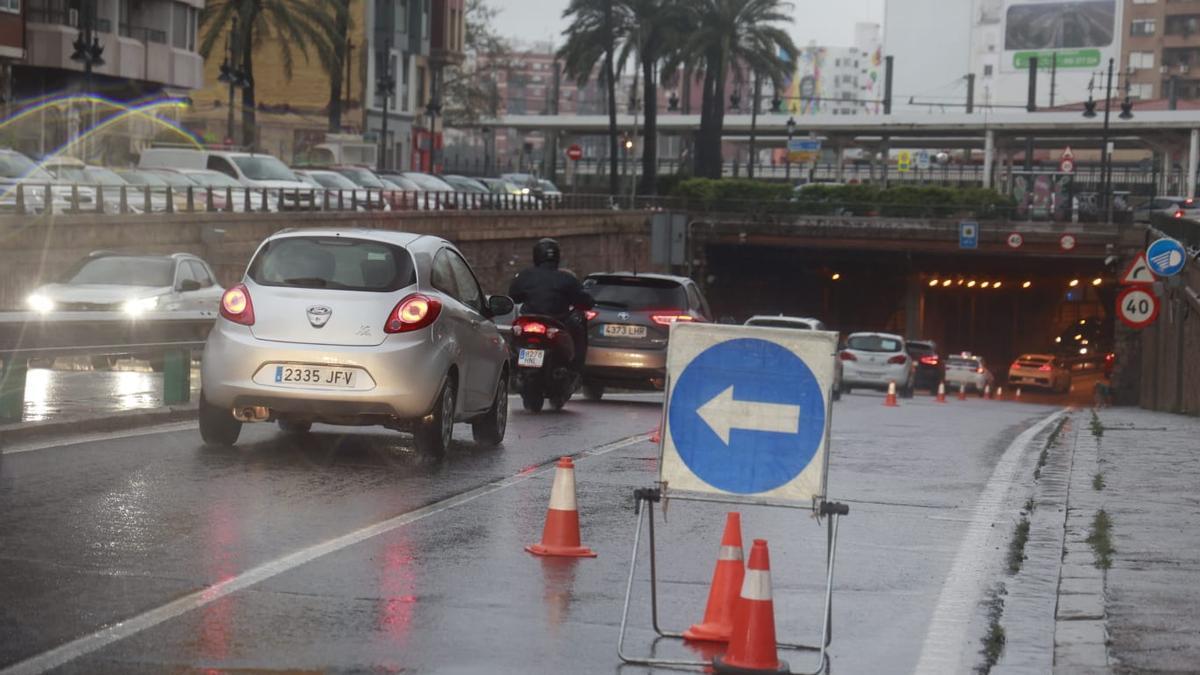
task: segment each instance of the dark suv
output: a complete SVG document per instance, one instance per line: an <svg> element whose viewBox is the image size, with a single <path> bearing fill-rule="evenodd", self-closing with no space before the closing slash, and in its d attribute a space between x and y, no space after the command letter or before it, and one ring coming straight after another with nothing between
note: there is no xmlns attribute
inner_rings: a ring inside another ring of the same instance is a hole
<svg viewBox="0 0 1200 675"><path fill-rule="evenodd" d="M945 372L945 364L938 352L936 342L920 340L916 341L909 340L907 344L907 351L909 355L916 363L916 369L914 381L914 388L921 389L928 389L931 393L936 394L940 383L944 380Z"/></svg>
<svg viewBox="0 0 1200 675"><path fill-rule="evenodd" d="M671 324L678 321L711 322L712 314L697 285L690 278L655 274L602 273L588 276L582 284L595 300L595 307L587 313L589 343L584 376L584 393L588 399L599 400L607 387L653 390L664 388L668 337Z"/></svg>

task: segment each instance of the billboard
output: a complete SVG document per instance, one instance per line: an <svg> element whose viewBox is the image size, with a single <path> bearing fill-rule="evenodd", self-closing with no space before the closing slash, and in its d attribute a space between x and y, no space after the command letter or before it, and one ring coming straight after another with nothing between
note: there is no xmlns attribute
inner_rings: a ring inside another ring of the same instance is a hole
<svg viewBox="0 0 1200 675"><path fill-rule="evenodd" d="M1037 57L1040 70L1049 70L1055 60L1058 70L1101 70L1110 58L1119 58L1120 11L1117 0L1006 0L1003 18L1003 56L1000 68L1009 71L1027 71L1031 59Z"/></svg>

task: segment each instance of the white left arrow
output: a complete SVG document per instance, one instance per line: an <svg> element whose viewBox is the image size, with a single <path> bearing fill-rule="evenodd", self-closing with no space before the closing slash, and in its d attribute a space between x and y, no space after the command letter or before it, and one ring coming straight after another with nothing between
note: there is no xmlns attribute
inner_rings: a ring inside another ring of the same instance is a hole
<svg viewBox="0 0 1200 675"><path fill-rule="evenodd" d="M735 428L752 431L798 434L799 430L801 407L794 405L740 401L734 400L734 387L730 386L697 410L698 414L727 447L730 441L730 431Z"/></svg>

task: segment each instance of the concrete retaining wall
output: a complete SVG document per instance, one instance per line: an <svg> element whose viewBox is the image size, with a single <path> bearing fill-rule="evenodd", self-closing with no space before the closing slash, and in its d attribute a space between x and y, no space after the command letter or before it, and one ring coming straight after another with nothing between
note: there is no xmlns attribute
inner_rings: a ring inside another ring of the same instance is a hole
<svg viewBox="0 0 1200 675"><path fill-rule="evenodd" d="M189 214L126 217L81 215L50 217L0 217L0 309L20 309L29 291L41 284L58 279L73 263L94 250L110 250L134 253L190 252L211 263L223 286L237 282L258 244L271 233L290 227L378 228L423 233L444 237L460 246L473 265L487 293L504 293L512 276L529 263L533 240L552 235L563 245L564 265L582 276L590 272L637 268L649 272L649 225L645 213L602 211L528 211L524 212L353 213Z"/></svg>
<svg viewBox="0 0 1200 675"><path fill-rule="evenodd" d="M1161 308L1159 316L1155 324L1141 332L1140 359L1140 405L1153 410L1200 415L1200 302L1193 293L1200 292L1200 266L1193 261L1180 276L1181 284L1168 283L1160 296Z"/></svg>

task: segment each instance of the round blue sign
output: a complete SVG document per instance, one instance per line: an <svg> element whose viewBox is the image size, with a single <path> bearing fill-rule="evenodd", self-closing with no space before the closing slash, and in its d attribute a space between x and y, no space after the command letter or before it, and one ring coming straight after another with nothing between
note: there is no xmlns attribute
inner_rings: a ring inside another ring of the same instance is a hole
<svg viewBox="0 0 1200 675"><path fill-rule="evenodd" d="M682 461L697 477L720 490L737 494L756 494L776 489L797 478L812 461L824 438L826 422L826 401L821 387L809 367L790 350L767 340L742 338L720 343L702 352L688 364L674 385L669 404L668 421L672 441Z"/></svg>
<svg viewBox="0 0 1200 675"><path fill-rule="evenodd" d="M1186 263L1187 257L1186 251L1180 242L1169 238L1162 238L1151 244L1147 250L1146 257L1151 270L1157 275L1163 277L1173 276L1182 271Z"/></svg>

